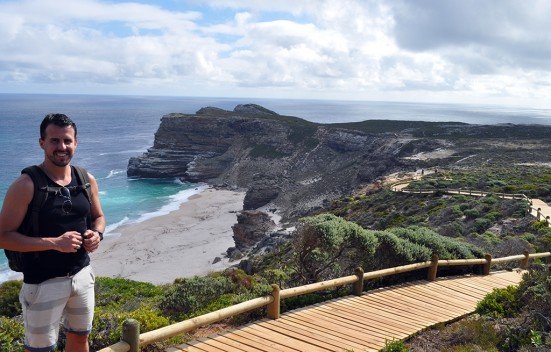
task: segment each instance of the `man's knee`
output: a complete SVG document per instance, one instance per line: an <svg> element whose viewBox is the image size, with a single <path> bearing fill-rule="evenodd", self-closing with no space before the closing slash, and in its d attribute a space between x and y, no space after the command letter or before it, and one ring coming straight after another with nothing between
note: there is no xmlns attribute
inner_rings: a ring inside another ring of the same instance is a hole
<svg viewBox="0 0 551 352"><path fill-rule="evenodd" d="M82 334L70 332L66 332L66 350L67 352L76 351L88 351L88 334Z"/></svg>

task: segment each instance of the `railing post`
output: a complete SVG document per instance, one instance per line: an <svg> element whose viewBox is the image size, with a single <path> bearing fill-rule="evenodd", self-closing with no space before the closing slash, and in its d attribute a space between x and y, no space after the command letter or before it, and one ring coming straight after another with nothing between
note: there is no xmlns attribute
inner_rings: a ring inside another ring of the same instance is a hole
<svg viewBox="0 0 551 352"><path fill-rule="evenodd" d="M491 264L492 258L493 257L489 254L487 254L485 255L486 263L484 264L483 271L483 275L489 275L490 271Z"/></svg>
<svg viewBox="0 0 551 352"><path fill-rule="evenodd" d="M529 258L529 254L528 250L525 250L523 254L524 254L525 258L522 260L521 265L521 269L526 269L528 268Z"/></svg>
<svg viewBox="0 0 551 352"><path fill-rule="evenodd" d="M438 263L439 258L438 255L434 254L433 253L431 260L431 266L429 267L427 280L430 281L435 281L437 275Z"/></svg>
<svg viewBox="0 0 551 352"><path fill-rule="evenodd" d="M541 208L537 208L537 220L540 221L541 215Z"/></svg>
<svg viewBox="0 0 551 352"><path fill-rule="evenodd" d="M361 296L363 292L364 282L364 271L361 267L357 267L355 270L355 274L358 278L358 279L355 283L354 281L353 290L353 294L357 296Z"/></svg>
<svg viewBox="0 0 551 352"><path fill-rule="evenodd" d="M280 314L280 289L278 285L276 284L272 284L272 296L274 299L274 301L268 305L267 312L268 317L275 320L279 318Z"/></svg>
<svg viewBox="0 0 551 352"><path fill-rule="evenodd" d="M139 322L134 319L127 319L123 322L122 331L122 335L121 340L129 344L130 348L129 352L138 352L140 348L139 345L139 334L140 336Z"/></svg>

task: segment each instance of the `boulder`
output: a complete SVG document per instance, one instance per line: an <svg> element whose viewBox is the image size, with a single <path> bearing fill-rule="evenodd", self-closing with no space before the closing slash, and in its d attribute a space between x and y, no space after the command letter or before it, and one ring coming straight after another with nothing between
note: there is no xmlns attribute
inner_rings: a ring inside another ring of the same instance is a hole
<svg viewBox="0 0 551 352"><path fill-rule="evenodd" d="M232 228L234 234L233 238L237 249L241 251L247 250L254 246L265 237L269 235L270 231L274 230L276 226L275 222L271 219L269 215L260 211L243 210L237 216L237 224L233 225Z"/></svg>

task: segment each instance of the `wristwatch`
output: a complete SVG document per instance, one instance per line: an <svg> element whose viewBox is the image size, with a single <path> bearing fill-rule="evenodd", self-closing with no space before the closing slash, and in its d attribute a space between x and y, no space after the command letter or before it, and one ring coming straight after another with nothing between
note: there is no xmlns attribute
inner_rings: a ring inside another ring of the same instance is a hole
<svg viewBox="0 0 551 352"><path fill-rule="evenodd" d="M96 232L97 232L100 238L100 241L103 240L103 232L100 231L96 229L92 230Z"/></svg>

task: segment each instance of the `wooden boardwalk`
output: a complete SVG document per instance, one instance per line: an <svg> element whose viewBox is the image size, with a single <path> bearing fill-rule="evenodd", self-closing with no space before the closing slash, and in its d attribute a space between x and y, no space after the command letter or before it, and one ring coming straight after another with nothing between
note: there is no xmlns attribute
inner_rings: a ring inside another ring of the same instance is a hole
<svg viewBox="0 0 551 352"><path fill-rule="evenodd" d="M272 352L280 351L287 352L303 351L308 352L336 351L345 352L376 351L382 348L387 340L403 339L436 324L452 321L474 312L477 302L494 289L518 284L521 280L522 271L511 271L493 272L487 276L470 276L447 278L440 278L433 282L419 281L367 292L360 296L349 296L288 312L276 320L265 319L237 329L168 349L167 351L214 352L251 352L255 351Z"/></svg>

